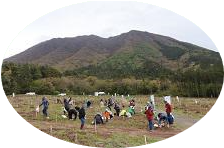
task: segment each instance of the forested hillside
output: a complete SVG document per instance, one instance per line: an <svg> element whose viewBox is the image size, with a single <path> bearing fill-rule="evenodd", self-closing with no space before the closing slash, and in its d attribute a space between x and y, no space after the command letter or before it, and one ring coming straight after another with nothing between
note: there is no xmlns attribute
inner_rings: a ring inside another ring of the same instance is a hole
<svg viewBox="0 0 224 148"><path fill-rule="evenodd" d="M108 93L129 94L147 94L156 93L160 95L175 95L201 97L218 97L223 83L223 65L219 53L188 43L183 42L167 37L146 32L136 31L131 31L114 37L106 38L102 38L94 35L86 36L82 36L71 38L61 38L49 40L36 45L15 56L5 59L2 68L2 82L6 94L17 93L25 93L29 91L33 91L39 94L57 94L61 92L65 92L69 94L93 94L94 91L104 91Z"/></svg>

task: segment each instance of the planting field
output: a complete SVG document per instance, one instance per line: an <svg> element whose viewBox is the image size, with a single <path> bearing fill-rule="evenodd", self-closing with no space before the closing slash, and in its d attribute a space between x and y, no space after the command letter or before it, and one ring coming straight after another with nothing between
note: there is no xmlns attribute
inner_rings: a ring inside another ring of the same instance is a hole
<svg viewBox="0 0 224 148"><path fill-rule="evenodd" d="M203 117L211 108L214 104L216 100L215 98L180 98L179 102L172 97L173 114L175 118L174 124L170 128L164 127L155 129L151 134L147 129L147 123L148 123L143 110L148 100L148 96L132 96L128 99L126 98L116 97L116 100L121 103L125 104L125 107L128 107L129 99L134 98L136 103L135 109L136 113L133 117L129 118L115 116L114 118L105 124L101 125L97 125L96 130L94 125L90 125L96 113L105 111L105 108L101 108L99 103L101 99L107 99L111 96L101 96L97 97L91 96L71 96L75 102L75 106L81 106L87 99L93 102L92 103L91 107L86 110L86 122L84 130L80 130L80 119L72 120L62 118L63 112L62 108L64 104L57 104L57 99L63 100L63 97L55 96L46 96L50 104L48 109L49 119L44 118L41 111L36 117L35 109L37 105L39 105L43 96L33 96L17 95L14 97L8 96L9 101L18 113L31 124L42 131L57 138L70 142L87 146L102 147L129 147L138 146L155 142L171 137L181 132L191 126ZM164 104L161 97L155 97L156 109L157 112L164 112L165 110ZM116 112L113 108L112 112Z"/></svg>

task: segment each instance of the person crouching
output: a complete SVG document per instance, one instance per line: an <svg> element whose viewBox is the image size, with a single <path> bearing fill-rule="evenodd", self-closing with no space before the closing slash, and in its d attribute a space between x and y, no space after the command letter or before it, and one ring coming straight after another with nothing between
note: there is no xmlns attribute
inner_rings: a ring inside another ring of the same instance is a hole
<svg viewBox="0 0 224 148"><path fill-rule="evenodd" d="M104 113L103 114L104 118L106 121L107 123L108 121L108 120L113 118L113 113L107 109L106 109Z"/></svg>
<svg viewBox="0 0 224 148"><path fill-rule="evenodd" d="M116 112L116 115L119 116L121 110L119 105L116 101L114 108Z"/></svg>
<svg viewBox="0 0 224 148"><path fill-rule="evenodd" d="M103 124L104 123L103 120L103 116L99 113L97 113L94 118L94 122L93 120L92 124Z"/></svg>
<svg viewBox="0 0 224 148"><path fill-rule="evenodd" d="M169 124L168 121L166 114L162 113L159 113L157 117L159 127L161 128L161 127L166 125L164 124Z"/></svg>

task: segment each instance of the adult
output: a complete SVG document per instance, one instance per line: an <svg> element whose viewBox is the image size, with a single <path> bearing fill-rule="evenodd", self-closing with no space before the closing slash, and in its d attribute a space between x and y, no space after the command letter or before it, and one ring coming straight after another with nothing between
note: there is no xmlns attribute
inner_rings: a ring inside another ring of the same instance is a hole
<svg viewBox="0 0 224 148"><path fill-rule="evenodd" d="M71 105L69 104L69 100L68 100L65 98L63 102L64 103L64 107L65 109L64 114L68 113L70 109Z"/></svg>
<svg viewBox="0 0 224 148"><path fill-rule="evenodd" d="M91 101L87 100L86 105L88 109L91 105L92 104Z"/></svg>
<svg viewBox="0 0 224 148"><path fill-rule="evenodd" d="M100 107L103 108L105 106L102 98L100 101Z"/></svg>
<svg viewBox="0 0 224 148"><path fill-rule="evenodd" d="M168 128L170 124L173 124L173 117L171 113L172 112L172 108L171 104L167 103L169 102L165 100L164 102L165 104L165 109L167 116L168 124Z"/></svg>
<svg viewBox="0 0 224 148"><path fill-rule="evenodd" d="M133 99L129 101L129 106L135 106L135 100Z"/></svg>
<svg viewBox="0 0 224 148"><path fill-rule="evenodd" d="M167 115L164 113L158 113L157 118L159 127L161 128L164 124L168 124L168 122Z"/></svg>
<svg viewBox="0 0 224 148"><path fill-rule="evenodd" d="M119 105L116 101L114 108L116 112L116 115L119 116L120 110L121 110Z"/></svg>
<svg viewBox="0 0 224 148"><path fill-rule="evenodd" d="M112 97L108 99L108 103L107 107L111 110L112 105L113 107L114 101Z"/></svg>
<svg viewBox="0 0 224 148"><path fill-rule="evenodd" d="M68 116L70 120L71 120L75 119L76 121L77 115L77 110L73 108L74 109L70 109L68 112Z"/></svg>
<svg viewBox="0 0 224 148"><path fill-rule="evenodd" d="M127 112L125 109L122 109L119 114L119 116L126 116Z"/></svg>
<svg viewBox="0 0 224 148"><path fill-rule="evenodd" d="M40 103L39 107L42 106L43 106L43 107L42 111L44 116L48 118L50 118L48 116L48 112L47 112L49 104L49 103L46 97L43 97L42 100L41 105Z"/></svg>
<svg viewBox="0 0 224 148"><path fill-rule="evenodd" d="M94 118L93 124L103 124L104 123L103 120L103 116L99 113L97 113Z"/></svg>
<svg viewBox="0 0 224 148"><path fill-rule="evenodd" d="M80 130L81 128L81 131L84 127L85 121L86 112L85 114L85 108L83 104L81 108L81 109L78 110L79 114L79 118L81 122Z"/></svg>
<svg viewBox="0 0 224 148"><path fill-rule="evenodd" d="M153 117L154 115L152 107L149 106L147 110L145 112L148 122L148 127L150 132L152 132L153 128Z"/></svg>
<svg viewBox="0 0 224 148"><path fill-rule="evenodd" d="M68 103L70 104L68 105L74 106L75 105L75 101L71 99L73 98L70 97Z"/></svg>
<svg viewBox="0 0 224 148"><path fill-rule="evenodd" d="M147 102L147 104L145 108L151 107L153 111L155 108L152 102Z"/></svg>
<svg viewBox="0 0 224 148"><path fill-rule="evenodd" d="M135 113L135 111L134 106L130 106L127 111L128 112L132 115L136 114Z"/></svg>
<svg viewBox="0 0 224 148"><path fill-rule="evenodd" d="M113 118L113 113L109 110L107 108L103 114L104 118L106 121L107 123L108 121L108 120Z"/></svg>
<svg viewBox="0 0 224 148"><path fill-rule="evenodd" d="M72 103L71 105L72 99L70 98L69 100L65 99L64 99L63 103L64 101L64 115L68 114L69 119L72 120L73 119L73 115L75 120L77 117L77 110L74 108L72 108Z"/></svg>

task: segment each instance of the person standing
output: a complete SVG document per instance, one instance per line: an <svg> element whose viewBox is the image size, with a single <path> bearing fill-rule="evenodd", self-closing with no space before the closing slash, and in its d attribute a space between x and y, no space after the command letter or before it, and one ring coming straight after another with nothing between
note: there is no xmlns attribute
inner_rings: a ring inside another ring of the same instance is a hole
<svg viewBox="0 0 224 148"><path fill-rule="evenodd" d="M44 116L48 118L50 118L48 116L48 112L47 112L49 104L49 103L46 97L44 97L42 98L42 102L39 106L39 107L43 106L43 107L42 111Z"/></svg>
<svg viewBox="0 0 224 148"><path fill-rule="evenodd" d="M153 130L153 117L154 115L153 110L151 106L149 106L147 110L145 112L146 116L148 120L148 127L150 132L154 131Z"/></svg>
<svg viewBox="0 0 224 148"><path fill-rule="evenodd" d="M79 118L81 122L80 130L81 128L81 131L84 127L85 121L85 114L86 116L84 105L81 107L82 108L78 110L79 114Z"/></svg>
<svg viewBox="0 0 224 148"><path fill-rule="evenodd" d="M167 115L168 125L167 124L168 128L170 124L173 124L173 118L171 114L172 110L172 108L171 104L170 104L166 101L164 101L165 105L165 110Z"/></svg>

